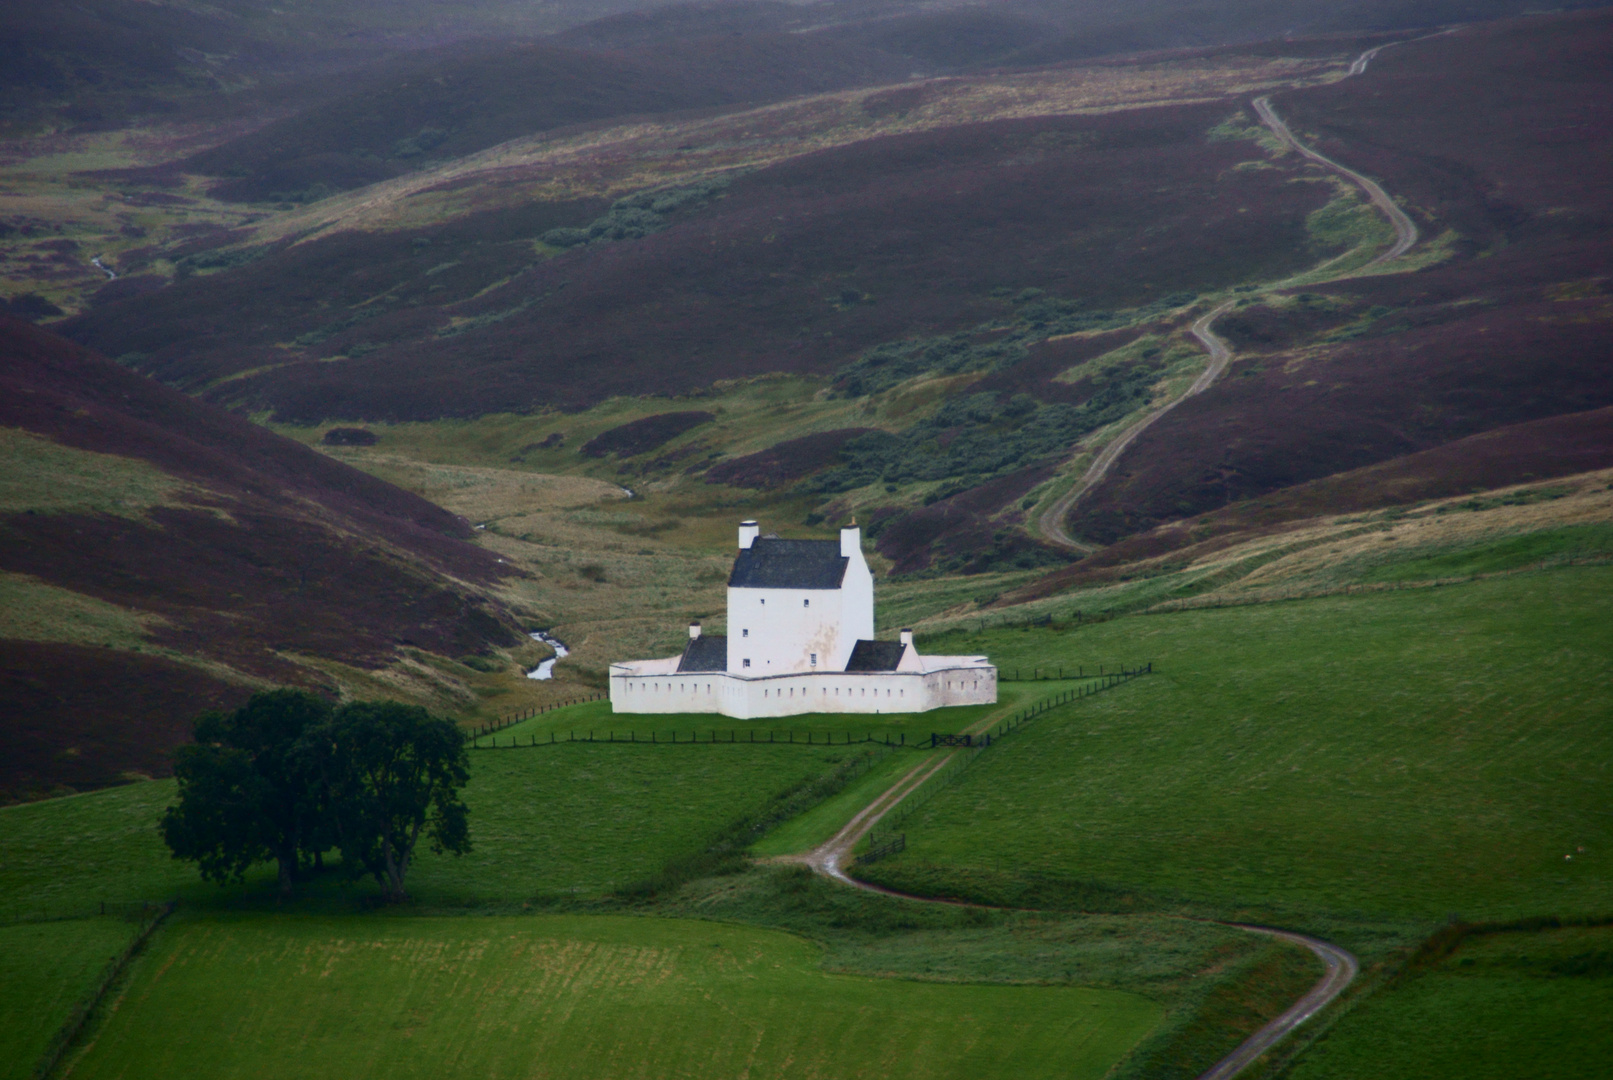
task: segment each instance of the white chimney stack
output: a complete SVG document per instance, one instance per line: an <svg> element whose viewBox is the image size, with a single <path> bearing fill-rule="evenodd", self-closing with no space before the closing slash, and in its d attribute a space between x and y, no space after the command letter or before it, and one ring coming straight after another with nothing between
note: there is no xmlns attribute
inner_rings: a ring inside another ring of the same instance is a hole
<svg viewBox="0 0 1613 1080"><path fill-rule="evenodd" d="M738 545L741 550L749 549L754 541L759 535L759 526L755 520L741 521L738 534Z"/></svg>
<svg viewBox="0 0 1613 1080"><path fill-rule="evenodd" d="M904 628L899 633L899 641L905 647L913 647L913 630Z"/></svg>
<svg viewBox="0 0 1613 1080"><path fill-rule="evenodd" d="M842 557L849 557L860 551L860 529L853 520L852 524L842 527L840 531L840 550Z"/></svg>
<svg viewBox="0 0 1613 1080"><path fill-rule="evenodd" d="M690 623L688 632L690 640L698 639L701 635L701 624L698 621Z"/></svg>

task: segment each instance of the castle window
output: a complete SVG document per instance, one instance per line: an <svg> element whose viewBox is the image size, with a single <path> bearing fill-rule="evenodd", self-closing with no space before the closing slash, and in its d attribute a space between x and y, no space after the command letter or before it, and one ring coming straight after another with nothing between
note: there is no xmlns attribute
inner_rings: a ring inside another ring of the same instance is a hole
<svg viewBox="0 0 1613 1080"><path fill-rule="evenodd" d="M810 599L804 597L803 602L803 608L810 608Z"/></svg>
<svg viewBox="0 0 1613 1080"><path fill-rule="evenodd" d="M818 653L810 653L810 662L811 666L816 666L818 661Z"/></svg>
<svg viewBox="0 0 1613 1080"><path fill-rule="evenodd" d="M742 637L748 637L748 628L742 630Z"/></svg>
<svg viewBox="0 0 1613 1080"><path fill-rule="evenodd" d="M742 666L745 668L749 668L751 665L751 660L747 658L742 660Z"/></svg>
<svg viewBox="0 0 1613 1080"><path fill-rule="evenodd" d="M763 606L765 606L765 598L761 598L759 603Z"/></svg>

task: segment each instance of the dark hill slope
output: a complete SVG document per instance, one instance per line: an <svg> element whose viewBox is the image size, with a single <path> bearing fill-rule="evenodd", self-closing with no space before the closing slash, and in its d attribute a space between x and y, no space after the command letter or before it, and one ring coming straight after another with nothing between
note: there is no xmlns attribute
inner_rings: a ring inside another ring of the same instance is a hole
<svg viewBox="0 0 1613 1080"><path fill-rule="evenodd" d="M1319 258L1305 219L1329 197L1322 185L1293 183L1284 169L1234 169L1252 154L1247 144L1207 138L1228 107L1216 103L1085 116L1002 121L872 140L804 156L734 180L724 195L644 239L591 245L533 265L528 243L509 248L529 268L488 290L477 278L432 291L463 266L432 276L433 264L455 258L426 231L424 254L405 237L340 234L241 267L98 309L68 325L68 333L110 354L142 353L130 361L173 385L303 422L328 417L419 419L589 405L610 395L688 391L721 379L775 371L831 373L877 342L966 327L1011 311L1010 298L1031 286L1095 309L1126 307L1300 269ZM390 307L363 303L385 293ZM306 341L300 355L280 343Z"/></svg>
<svg viewBox="0 0 1613 1080"><path fill-rule="evenodd" d="M906 76L908 67L894 58L862 47L788 34L770 33L708 39L615 52L590 52L539 42L469 44L415 54L370 74L340 96L210 150L185 163L188 170L229 178L215 190L224 197L243 200L311 198L407 172L427 161L454 159L516 137L610 119L752 103Z"/></svg>
<svg viewBox="0 0 1613 1080"><path fill-rule="evenodd" d="M508 615L478 595L476 584L495 582L504 568L466 540L466 524L422 500L245 421L148 381L45 331L8 319L0 324L0 429L29 432L53 445L106 456L69 458L74 467L107 473L115 490L119 469L171 478L174 493L124 510L119 499L93 509L51 505L52 475L26 477L41 504L23 506L19 493L0 506L0 572L67 591L145 621L142 644L118 648L75 641L72 612L50 610L50 594L30 585L22 593L47 606L33 621L61 630L0 643L1 726L8 751L0 765L0 789L12 791L109 782L124 770L162 771L166 750L188 736L189 721L200 707L241 697L247 679L319 684L321 660L362 668L389 664L405 644L450 657L516 642L520 636ZM64 455L57 452L12 468L49 468Z"/></svg>
<svg viewBox="0 0 1613 1080"><path fill-rule="evenodd" d="M1075 525L1083 535L1106 541L1288 486L1439 446L1486 430L1613 405L1613 370L1607 346L1613 331L1613 169L1613 68L1613 16L1597 13L1485 26L1388 50L1361 79L1279 96L1275 103L1296 130L1320 135L1319 148L1375 177L1419 215L1427 236L1454 229L1456 257L1414 274L1372 277L1314 289L1296 305L1247 309L1224 324L1240 360L1223 383L1174 411L1137 441L1104 486L1077 510Z"/></svg>
<svg viewBox="0 0 1613 1080"><path fill-rule="evenodd" d="M1278 533L1331 515L1352 514L1557 478L1613 467L1613 408L1603 408L1493 429L1430 449L1299 484L1129 536L1065 569L1058 570L1013 593L1014 602L1045 597L1095 582L1130 578L1132 563L1173 553L1176 560L1202 557L1257 536Z"/></svg>
<svg viewBox="0 0 1613 1080"><path fill-rule="evenodd" d="M308 102L337 84L326 79L388 57L469 37L511 32L534 34L598 15L619 5L576 0L538 6L518 0L446 4L433 0L209 0L205 3L134 0L0 0L0 130L111 128L140 118L231 114L247 116L266 103Z"/></svg>

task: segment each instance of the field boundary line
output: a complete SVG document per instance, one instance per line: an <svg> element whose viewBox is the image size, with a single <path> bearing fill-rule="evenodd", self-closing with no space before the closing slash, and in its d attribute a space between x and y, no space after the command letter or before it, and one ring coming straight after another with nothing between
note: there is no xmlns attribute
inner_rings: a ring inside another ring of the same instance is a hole
<svg viewBox="0 0 1613 1080"><path fill-rule="evenodd" d="M73 1045L110 988L155 931L177 907L177 901L169 901L156 909L156 915L139 930L133 939L105 969L98 984L92 992L81 999L52 1038L45 1053L36 1064L33 1073L35 1080L44 1080L54 1072Z"/></svg>

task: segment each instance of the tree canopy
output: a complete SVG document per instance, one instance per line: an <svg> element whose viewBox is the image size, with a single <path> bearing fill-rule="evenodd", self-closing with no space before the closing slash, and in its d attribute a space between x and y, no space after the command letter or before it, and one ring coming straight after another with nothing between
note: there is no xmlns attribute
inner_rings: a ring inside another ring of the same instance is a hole
<svg viewBox="0 0 1613 1080"><path fill-rule="evenodd" d="M340 707L326 724L310 733L303 742L305 756L318 781L345 865L372 873L389 901L405 900L404 882L418 841L425 835L434 851L463 854L471 850L467 809L458 794L470 776L463 733L449 721L434 717L420 707L388 702L355 702Z"/></svg>
<svg viewBox="0 0 1613 1080"><path fill-rule="evenodd" d="M337 708L319 696L295 689L259 693L234 713L208 712L196 721L196 743L177 751L178 804L167 808L160 827L174 857L196 862L204 879L219 882L241 881L252 864L272 859L278 863L280 893L289 896L293 881L335 846L350 874L373 874L389 901L405 899L404 882L419 840L424 836L436 851L460 854L470 850L467 810L458 793L469 778L463 735L451 721L434 717L421 708L387 702L353 702Z"/></svg>

